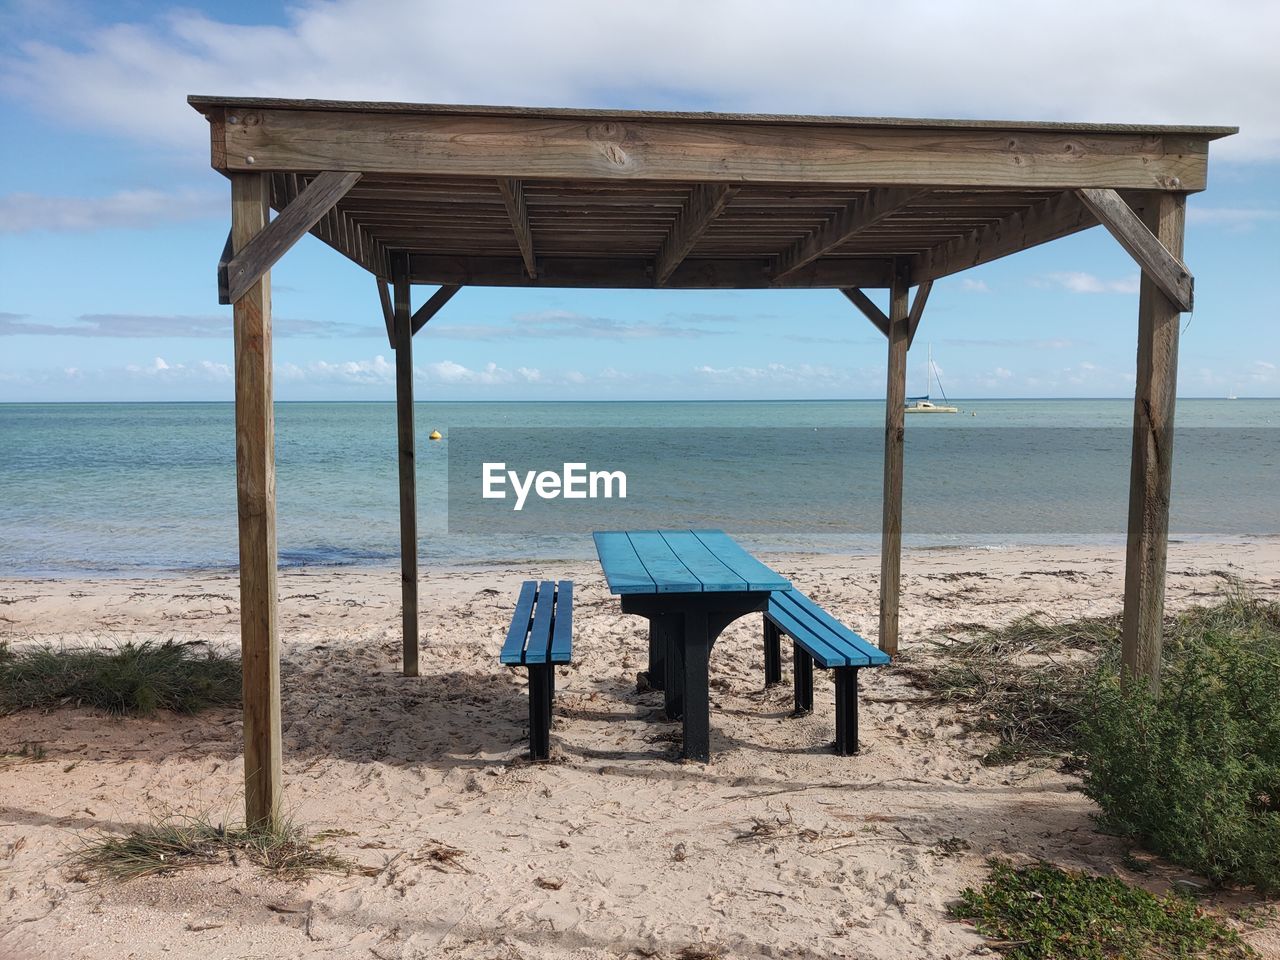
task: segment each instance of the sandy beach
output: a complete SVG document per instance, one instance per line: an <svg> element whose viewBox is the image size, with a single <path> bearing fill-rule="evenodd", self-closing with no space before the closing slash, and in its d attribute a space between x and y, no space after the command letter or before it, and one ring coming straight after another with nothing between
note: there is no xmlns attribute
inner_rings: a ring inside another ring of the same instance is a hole
<svg viewBox="0 0 1280 960"><path fill-rule="evenodd" d="M771 957L957 958L986 948L969 927L946 919L946 904L983 878L985 858L996 855L1115 874L1156 891L1195 876L1163 864L1142 875L1123 865L1130 844L1100 832L1074 777L1042 764L984 767L978 759L991 744L947 710L913 705L914 690L894 667L864 673L860 756L835 757L832 681L820 673L812 716L792 720L790 686L763 691L759 617L744 618L726 631L712 655L712 764L675 762L679 726L661 719L661 694L636 691L636 672L645 668L645 621L621 615L595 564L553 564L424 574L422 677L400 677L398 575L392 570L304 569L280 575L286 797L290 813L311 831L334 830L333 846L369 871L292 883L270 880L252 866L201 868L120 885L86 882L65 862L80 840L101 831L123 832L167 811L241 818L240 716L236 709L120 721L83 708L0 717L0 754L39 743L43 759L0 758L0 955L6 959L200 957L466 958ZM1123 588L1122 548L909 551L904 560L903 652L921 658L961 624L1002 624L1033 610L1068 618L1117 612ZM159 579L0 580L0 637L14 642L108 643L129 638L194 639L234 648L238 642L237 579L227 572ZM526 678L499 667L497 656L519 582L532 575L577 580L575 664L560 675L550 764L525 761ZM1174 542L1169 549L1168 607L1172 612L1211 598L1236 576L1262 597L1280 597L1280 540L1260 539L1234 544ZM875 637L877 557L772 556L769 563L860 632ZM1268 906L1244 934L1263 956L1280 957L1280 920ZM1259 903L1244 894L1216 893L1206 899L1230 912ZM430 856L441 844L464 851L452 864Z"/></svg>

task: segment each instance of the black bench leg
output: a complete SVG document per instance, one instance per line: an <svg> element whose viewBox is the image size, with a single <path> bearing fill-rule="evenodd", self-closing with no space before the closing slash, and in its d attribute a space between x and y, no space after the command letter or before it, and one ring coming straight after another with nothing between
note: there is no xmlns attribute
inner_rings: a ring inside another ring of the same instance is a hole
<svg viewBox="0 0 1280 960"><path fill-rule="evenodd" d="M766 617L763 621L764 665L765 688L782 683L781 649L780 632L776 625Z"/></svg>
<svg viewBox="0 0 1280 960"><path fill-rule="evenodd" d="M531 760L544 761L550 759L549 736L551 714L551 704L554 685L553 666L549 664L529 665L529 732Z"/></svg>
<svg viewBox="0 0 1280 960"><path fill-rule="evenodd" d="M812 712L813 706L813 660L811 655L797 644L793 643L794 689L795 715L803 715Z"/></svg>
<svg viewBox="0 0 1280 960"><path fill-rule="evenodd" d="M835 752L844 757L859 753L858 734L858 668L852 667L835 668L836 700L836 735Z"/></svg>
<svg viewBox="0 0 1280 960"><path fill-rule="evenodd" d="M667 624L663 624L666 641L664 696L664 707L667 720L682 719L685 703L685 651L683 642L666 629ZM683 625L677 620L676 624L672 625L674 629L683 629Z"/></svg>
<svg viewBox="0 0 1280 960"><path fill-rule="evenodd" d="M648 684L651 690L665 690L667 650L669 644L665 621L661 616L654 616L649 622Z"/></svg>

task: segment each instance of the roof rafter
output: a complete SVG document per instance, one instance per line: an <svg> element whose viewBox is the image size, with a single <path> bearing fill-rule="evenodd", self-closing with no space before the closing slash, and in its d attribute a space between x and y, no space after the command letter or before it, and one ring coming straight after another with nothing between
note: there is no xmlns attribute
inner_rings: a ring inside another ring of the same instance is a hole
<svg viewBox="0 0 1280 960"><path fill-rule="evenodd" d="M663 287L709 226L722 212L738 190L736 186L725 184L697 184L693 188L688 199L672 225L657 256L654 267L654 283Z"/></svg>
<svg viewBox="0 0 1280 960"><path fill-rule="evenodd" d="M509 178L500 178L498 184L528 274L531 279L536 279L537 273L532 232L522 183L519 179Z"/></svg>
<svg viewBox="0 0 1280 960"><path fill-rule="evenodd" d="M1042 244L1096 225L1096 218L1072 191L1064 191L994 223L976 228L966 235L933 247L917 259L913 273L913 283L938 279L1028 248Z"/></svg>
<svg viewBox="0 0 1280 960"><path fill-rule="evenodd" d="M868 191L864 197L851 201L834 217L807 237L795 243L780 256L775 279L782 280L814 260L842 245L858 234L905 207L928 190L921 188L879 188Z"/></svg>

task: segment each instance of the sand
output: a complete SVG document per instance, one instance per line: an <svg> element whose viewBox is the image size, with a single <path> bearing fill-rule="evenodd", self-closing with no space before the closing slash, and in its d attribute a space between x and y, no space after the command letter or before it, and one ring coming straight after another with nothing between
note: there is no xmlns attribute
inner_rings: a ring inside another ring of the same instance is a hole
<svg viewBox="0 0 1280 960"><path fill-rule="evenodd" d="M1075 778L1046 765L982 766L978 758L992 745L947 711L912 704L913 690L893 668L864 672L861 755L834 757L833 685L818 673L813 716L790 719L790 687L763 691L759 617L743 619L726 630L712 657L712 764L677 762L678 725L661 719L661 694L635 691L646 656L644 621L622 615L594 563L554 563L519 569L459 570L425 576L423 676L399 676L398 576L391 570L309 570L281 575L285 777L289 812L312 830L343 831L332 844L373 873L281 883L246 865L209 867L123 884L86 883L65 860L83 838L132 828L165 811L240 818L239 712L120 720L72 708L0 718L0 752L39 742L43 760L0 759L0 958L129 958L175 957L584 958L697 955L697 949L727 957L957 958L986 950L969 926L947 920L946 907L964 887L982 882L985 858L996 855L1119 875L1157 891L1194 876L1165 864L1139 875L1124 866L1129 844L1099 832ZM1069 617L1115 612L1123 590L1123 550L1110 548L910 551L904 563L903 648L921 650L956 623L1002 623L1031 610ZM148 637L237 643L236 580L226 572L166 579L0 580L0 635L13 641L99 642ZM577 580L575 664L560 676L551 764L525 761L525 674L500 668L496 659L519 582L528 576L568 576ZM1174 543L1169 561L1169 605L1174 610L1209 599L1236 575L1266 597L1280 596L1280 541L1263 539L1238 544ZM875 557L784 556L769 561L857 630L875 636ZM1280 957L1280 922L1268 906L1246 936L1265 956ZM1248 895L1213 894L1208 901L1229 910L1258 905ZM430 857L441 843L464 851L453 866Z"/></svg>

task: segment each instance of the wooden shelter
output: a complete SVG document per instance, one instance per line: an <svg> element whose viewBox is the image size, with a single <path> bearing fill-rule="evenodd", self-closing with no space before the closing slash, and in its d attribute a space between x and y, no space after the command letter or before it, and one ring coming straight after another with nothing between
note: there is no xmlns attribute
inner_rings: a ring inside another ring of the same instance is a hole
<svg viewBox="0 0 1280 960"><path fill-rule="evenodd" d="M1192 276L1181 260L1186 195L1206 188L1208 144L1237 128L568 110L192 96L188 101L210 121L213 167L231 180L232 226L218 274L221 301L233 303L247 822L271 822L280 812L281 761L269 270L308 231L375 276L389 340L396 352L405 674L416 675L419 638L411 337L463 286L622 288L831 288L843 292L885 335L888 343L879 642L890 653L898 647L905 361L934 281L1101 223L1142 268L1124 606L1123 659L1128 671L1158 686L1169 505L1179 314L1192 308ZM416 311L410 302L413 285L439 286ZM865 288L889 289L887 315L867 297Z"/></svg>

